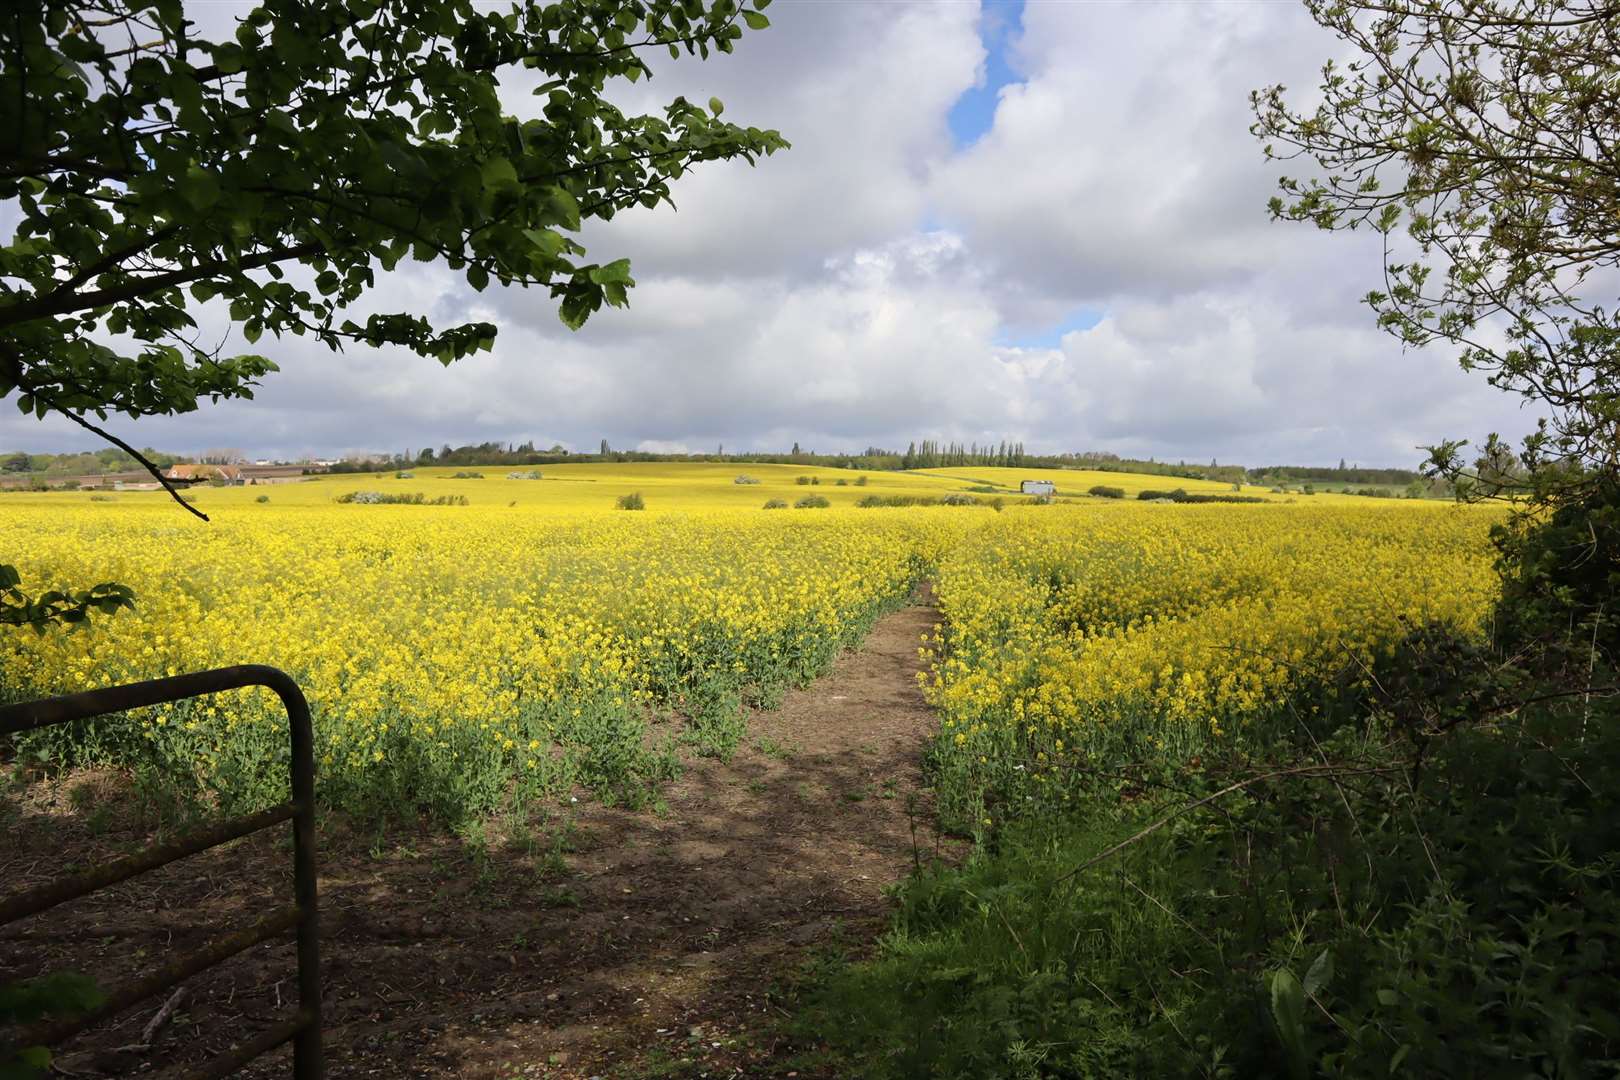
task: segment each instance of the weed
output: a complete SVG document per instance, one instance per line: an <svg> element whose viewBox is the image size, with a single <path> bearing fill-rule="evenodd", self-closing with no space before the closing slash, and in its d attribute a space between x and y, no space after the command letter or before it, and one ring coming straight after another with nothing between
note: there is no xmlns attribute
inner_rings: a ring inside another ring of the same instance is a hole
<svg viewBox="0 0 1620 1080"><path fill-rule="evenodd" d="M756 750L768 757L779 760L786 760L797 752L795 748L779 742L767 736L761 736L757 737L754 744Z"/></svg>

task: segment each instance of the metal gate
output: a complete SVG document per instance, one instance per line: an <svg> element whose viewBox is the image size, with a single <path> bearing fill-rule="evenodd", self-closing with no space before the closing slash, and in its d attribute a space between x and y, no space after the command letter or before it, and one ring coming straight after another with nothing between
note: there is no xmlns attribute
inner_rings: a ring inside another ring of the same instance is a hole
<svg viewBox="0 0 1620 1080"><path fill-rule="evenodd" d="M174 959L121 985L105 990L103 1003L84 1014L41 1022L18 1032L13 1050L33 1046L53 1047L210 967L290 929L296 928L298 1007L296 1014L187 1073L197 1079L225 1077L251 1060L292 1040L294 1080L318 1080L322 1076L320 983L315 856L313 748L309 707L298 685L280 669L260 665L242 665L0 707L0 736L255 685L275 691L287 711L290 735L290 800L274 807L220 823L79 874L67 876L0 899L0 926L30 916L155 868L286 821L293 822L294 903L265 916L247 928L215 938L195 952Z"/></svg>

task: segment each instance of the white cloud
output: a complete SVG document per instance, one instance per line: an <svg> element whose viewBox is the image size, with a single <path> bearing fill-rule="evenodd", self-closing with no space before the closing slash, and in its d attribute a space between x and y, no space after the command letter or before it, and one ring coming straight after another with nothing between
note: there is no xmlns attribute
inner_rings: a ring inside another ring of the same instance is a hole
<svg viewBox="0 0 1620 1080"><path fill-rule="evenodd" d="M185 450L224 442L264 453L367 446L389 450L490 439L671 448L858 448L928 438L994 441L1009 437L1044 450L1104 449L1163 458L1411 464L1424 441L1530 426L1511 400L1462 375L1444 349L1404 355L1358 300L1378 279L1377 238L1329 235L1268 221L1263 208L1278 174L1248 132L1247 91L1277 80L1304 86L1335 44L1291 4L1028 4L1014 65L1026 81L1003 88L992 128L966 150L955 150L946 122L951 106L983 71L974 4L790 2L772 5L773 30L745 36L733 57L659 64L656 79L621 93L625 105L647 110L676 95L723 98L728 119L780 128L795 148L759 165L706 165L675 185L679 211L634 212L588 232L593 259L631 255L638 281L629 311L603 311L578 334L563 330L543 293L493 290L477 295L445 268L411 266L382 280L377 309L425 311L447 323L487 317L502 326L496 349L448 368L395 350L331 353L307 341L261 342L282 365L252 403L232 403L183 417L112 425L137 444ZM0 447L73 448L89 439L63 422L40 423L0 415ZM1078 309L1102 313L1096 326L1053 336Z"/></svg>

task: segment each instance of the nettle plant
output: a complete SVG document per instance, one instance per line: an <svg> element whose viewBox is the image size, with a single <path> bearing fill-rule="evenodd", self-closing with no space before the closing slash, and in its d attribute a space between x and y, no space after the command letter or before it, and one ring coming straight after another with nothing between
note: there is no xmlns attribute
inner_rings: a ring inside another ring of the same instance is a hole
<svg viewBox="0 0 1620 1080"><path fill-rule="evenodd" d="M444 326L415 310L352 312L402 260L440 261L481 291L493 283L544 289L565 325L576 329L604 305L625 306L633 280L628 259L593 260L576 237L585 222L671 201L671 184L700 162L764 156L788 145L777 132L725 122L718 98L699 105L678 96L658 114L629 114L607 100L616 83L650 77L649 51L702 56L731 51L746 28L764 29L763 0L523 0L497 8L467 0L269 0L202 28L180 0L19 1L0 25L0 203L16 225L0 247L0 392L25 413L62 416L156 467L95 421L193 412L202 402L246 398L276 364L261 352L232 353L198 330L197 307L212 304L251 346L268 336L310 336L331 348L396 346L447 363L493 345L497 327L482 320ZM23 599L9 572L6 617L30 621L86 607Z"/></svg>

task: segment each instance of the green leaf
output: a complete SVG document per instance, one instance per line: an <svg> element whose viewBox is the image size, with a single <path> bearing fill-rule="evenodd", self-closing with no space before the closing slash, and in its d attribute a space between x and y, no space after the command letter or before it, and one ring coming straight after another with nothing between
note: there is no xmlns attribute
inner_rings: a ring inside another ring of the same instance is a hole
<svg viewBox="0 0 1620 1080"><path fill-rule="evenodd" d="M524 234L548 259L557 257L563 249L566 241L560 234L552 230L540 229L525 229Z"/></svg>
<svg viewBox="0 0 1620 1080"><path fill-rule="evenodd" d="M177 190L181 197L195 210L206 210L212 208L220 199L220 190L217 178L210 172L193 164L178 181Z"/></svg>
<svg viewBox="0 0 1620 1080"><path fill-rule="evenodd" d="M711 96L708 103L709 109L714 116L718 117L724 112L724 103L717 97Z"/></svg>
<svg viewBox="0 0 1620 1080"><path fill-rule="evenodd" d="M1308 995L1315 996L1332 979L1334 970L1332 958L1329 951L1324 949L1312 964L1307 973L1303 983L1304 992Z"/></svg>
<svg viewBox="0 0 1620 1080"><path fill-rule="evenodd" d="M620 259L608 264L590 269L588 276L591 281L600 285L615 284L633 286L634 282L630 275L630 261L626 259Z"/></svg>
<svg viewBox="0 0 1620 1080"><path fill-rule="evenodd" d="M516 186L518 182L518 175L510 160L504 157L493 157L486 160L481 167L481 177L487 189L500 189Z"/></svg>
<svg viewBox="0 0 1620 1080"><path fill-rule="evenodd" d="M769 19L758 11L742 10L741 15L749 28L756 31L766 29L770 24Z"/></svg>
<svg viewBox="0 0 1620 1080"><path fill-rule="evenodd" d="M1304 1022L1305 997L1301 983L1291 970L1285 968L1272 973L1270 989L1271 1011L1278 1035L1287 1054L1291 1075L1301 1077L1305 1075Z"/></svg>
<svg viewBox="0 0 1620 1080"><path fill-rule="evenodd" d="M571 230L578 230L582 221L578 202L571 193L560 187L551 187L547 193L548 204L561 225Z"/></svg>

